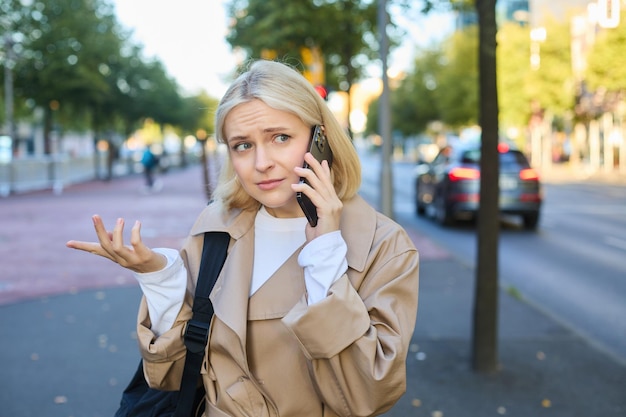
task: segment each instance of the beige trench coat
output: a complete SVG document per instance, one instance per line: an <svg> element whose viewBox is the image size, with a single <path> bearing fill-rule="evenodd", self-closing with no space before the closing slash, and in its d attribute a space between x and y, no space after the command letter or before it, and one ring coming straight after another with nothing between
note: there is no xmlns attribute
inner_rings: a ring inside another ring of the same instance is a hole
<svg viewBox="0 0 626 417"><path fill-rule="evenodd" d="M252 297L248 297L252 268L255 212L245 211L224 215L219 205L213 204L204 209L193 227L181 253L189 272L188 295L172 329L156 339L152 332L145 299L141 304L138 320L138 336L146 378L152 387L173 390L178 389L184 363L185 349L182 338L185 322L191 317L191 303L202 250L203 231L227 231L231 237L228 257L211 295L215 311L202 375L207 394L207 416L212 417L238 416L284 417L372 416L386 412L406 390L406 358L416 319L418 296L418 253L405 231L397 224L375 211L358 196L344 203L341 221L341 231L348 248L347 256L348 272L331 286L328 298L311 306L307 305L303 271L297 263L298 249Z"/></svg>

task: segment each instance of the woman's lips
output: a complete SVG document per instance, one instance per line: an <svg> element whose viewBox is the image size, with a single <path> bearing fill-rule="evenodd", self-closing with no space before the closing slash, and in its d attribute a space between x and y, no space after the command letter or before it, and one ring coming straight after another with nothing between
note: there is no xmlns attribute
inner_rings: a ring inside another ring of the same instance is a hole
<svg viewBox="0 0 626 417"><path fill-rule="evenodd" d="M261 190L266 191L272 190L278 187L284 181L281 179L275 179L271 180L268 180L257 183L257 185Z"/></svg>

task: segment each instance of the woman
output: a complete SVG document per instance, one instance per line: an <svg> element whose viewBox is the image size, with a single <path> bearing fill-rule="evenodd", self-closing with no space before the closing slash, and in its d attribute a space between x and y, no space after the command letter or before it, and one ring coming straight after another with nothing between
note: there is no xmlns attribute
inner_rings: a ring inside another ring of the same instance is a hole
<svg viewBox="0 0 626 417"><path fill-rule="evenodd" d="M321 97L300 73L281 63L259 60L235 81L222 98L216 114L216 139L228 146L228 157L211 204L201 213L180 253L170 249L149 249L141 242L139 221L132 227L130 247L122 242L123 219L108 233L98 215L93 218L99 243L70 241L67 246L104 256L135 272L144 294L139 313L138 334L146 379L155 388L175 390L179 387L185 353L182 335L186 321L191 317L191 305L200 262L204 231L227 231L231 237L227 259L211 295L215 311L202 376L206 391L207 416L371 416L387 411L405 391L406 377L405 361L416 318L418 291L418 253L402 227L375 211L357 195L360 184L360 163L352 144ZM333 154L332 170L327 161L318 162L308 151L311 127L322 125ZM308 223L296 199L297 191L306 194L316 207L319 220L315 228Z"/></svg>

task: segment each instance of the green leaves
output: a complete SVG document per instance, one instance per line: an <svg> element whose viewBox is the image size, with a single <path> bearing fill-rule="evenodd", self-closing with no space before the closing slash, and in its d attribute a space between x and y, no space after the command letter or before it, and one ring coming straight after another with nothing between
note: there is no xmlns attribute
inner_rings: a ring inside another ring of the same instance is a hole
<svg viewBox="0 0 626 417"><path fill-rule="evenodd" d="M351 85L361 76L364 66L376 53L376 45L370 41L376 37L376 1L336 0L302 0L298 1L286 0L267 1L263 0L232 0L229 7L233 23L226 40L235 48L242 48L250 58L271 57L299 66L301 62L300 48L317 46L325 57L326 84L334 89L348 91Z"/></svg>

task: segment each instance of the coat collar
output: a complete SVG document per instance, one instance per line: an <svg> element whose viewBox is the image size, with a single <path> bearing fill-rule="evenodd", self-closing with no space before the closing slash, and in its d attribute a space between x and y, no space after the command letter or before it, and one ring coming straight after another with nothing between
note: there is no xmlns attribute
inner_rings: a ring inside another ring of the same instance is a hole
<svg viewBox="0 0 626 417"><path fill-rule="evenodd" d="M191 235L198 235L208 231L224 231L230 233L231 241L227 259L210 296L216 317L236 333L241 343L241 355L235 355L244 367L245 362L246 330L248 318L257 320L259 311L257 303L253 302L253 314L249 317L249 290L253 265L251 261L254 254L254 223L256 210L233 210L227 213L221 204L213 203L205 208L191 230ZM359 195L345 202L340 223L342 235L348 247L346 256L349 268L362 272L365 268L370 249L372 245L377 225L377 213ZM283 277L286 272L291 278L289 282L290 289L282 298L280 306L272 309L272 315L280 313L287 307L285 303L295 304L299 294L304 295L305 291L303 276L298 280L293 280L293 276L286 271L283 265L272 278ZM285 264L297 267L297 255L293 255ZM265 282L270 285L278 285L275 283ZM227 277L235 277L235 279L224 279ZM266 292L262 286L259 291Z"/></svg>
<svg viewBox="0 0 626 417"><path fill-rule="evenodd" d="M348 247L347 260L349 267L360 272L364 270L368 254L372 245L377 225L377 212L358 195L348 200L343 202L344 206L340 223L342 235ZM253 229L256 214L256 210L244 210L236 209L226 212L222 204L215 202L205 208L191 229L191 235L197 235L209 231L224 231L229 233L232 239L238 240Z"/></svg>

